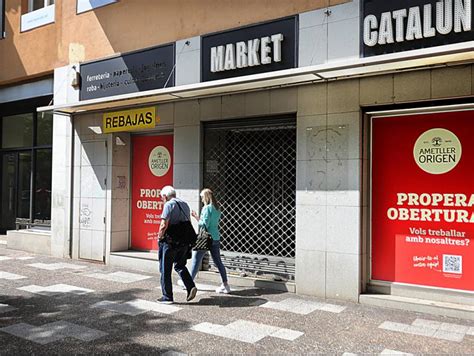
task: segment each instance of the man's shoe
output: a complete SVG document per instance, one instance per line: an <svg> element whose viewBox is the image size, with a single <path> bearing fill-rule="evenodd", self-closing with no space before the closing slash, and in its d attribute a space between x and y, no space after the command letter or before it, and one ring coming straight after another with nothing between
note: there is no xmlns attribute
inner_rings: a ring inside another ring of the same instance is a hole
<svg viewBox="0 0 474 356"><path fill-rule="evenodd" d="M163 297L158 298L156 301L161 304L167 304L165 305L173 304L173 301L171 300L169 300L162 296Z"/></svg>
<svg viewBox="0 0 474 356"><path fill-rule="evenodd" d="M186 300L189 302L190 301L194 299L197 293L197 289L198 288L194 287L188 292Z"/></svg>

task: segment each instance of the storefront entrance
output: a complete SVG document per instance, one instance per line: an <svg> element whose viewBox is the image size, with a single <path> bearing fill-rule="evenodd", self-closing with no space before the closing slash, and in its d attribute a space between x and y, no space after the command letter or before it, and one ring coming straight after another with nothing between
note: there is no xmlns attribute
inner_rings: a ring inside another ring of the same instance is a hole
<svg viewBox="0 0 474 356"><path fill-rule="evenodd" d="M52 115L45 113L39 114L35 112L37 106L47 104L51 97L47 97L16 102L0 105L0 198L1 202L0 209L0 233L4 233L8 230L31 227L45 229L49 229L51 218L52 131Z"/></svg>
<svg viewBox="0 0 474 356"><path fill-rule="evenodd" d="M296 124L293 117L277 119L258 119L206 124L204 128L204 153L203 186L210 188L214 191L222 206L221 235L224 263L229 269L257 275L271 274L285 280L294 280L296 189Z"/></svg>
<svg viewBox="0 0 474 356"><path fill-rule="evenodd" d="M372 256L371 277L374 281L394 282L474 292L474 182L473 178L474 150L471 142L474 129L472 117L474 110L438 112L372 118L372 230L371 252Z"/></svg>
<svg viewBox="0 0 474 356"><path fill-rule="evenodd" d="M14 229L16 218L28 219L30 215L30 199L31 191L30 187L31 173L31 151L25 152L17 152L3 153L1 159L1 180L2 184L1 188L2 206L1 225L3 229L8 230Z"/></svg>

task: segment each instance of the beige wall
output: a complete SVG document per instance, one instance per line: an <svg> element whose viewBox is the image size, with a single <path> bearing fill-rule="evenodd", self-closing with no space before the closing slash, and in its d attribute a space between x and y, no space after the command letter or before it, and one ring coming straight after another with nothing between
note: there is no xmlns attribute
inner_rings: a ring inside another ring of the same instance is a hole
<svg viewBox="0 0 474 356"><path fill-rule="evenodd" d="M56 0L56 22L20 34L20 20L25 8L26 0L7 0L6 5L6 27L7 37L0 41L0 85L22 80L51 73L53 69L70 63L91 60L108 56L115 53L124 52L171 42L185 38L246 25L347 2L349 0L239 0L162 0L158 1L142 0L121 0L117 3L76 15L76 0Z"/></svg>

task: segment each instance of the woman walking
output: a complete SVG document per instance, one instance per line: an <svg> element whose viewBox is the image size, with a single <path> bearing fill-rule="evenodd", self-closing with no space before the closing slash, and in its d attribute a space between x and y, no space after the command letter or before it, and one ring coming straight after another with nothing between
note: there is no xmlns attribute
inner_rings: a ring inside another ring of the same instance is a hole
<svg viewBox="0 0 474 356"><path fill-rule="evenodd" d="M215 265L218 269L222 280L222 285L216 289L216 293L230 293L230 287L228 283L226 270L222 262L220 254L220 236L218 227L220 219L221 213L218 202L214 196L213 191L205 187L200 194L201 200L204 206L200 216L193 210L192 215L199 223L199 228L205 228L211 235L213 240L210 252ZM191 276L194 280L197 274L204 255L206 251L192 251L192 259Z"/></svg>

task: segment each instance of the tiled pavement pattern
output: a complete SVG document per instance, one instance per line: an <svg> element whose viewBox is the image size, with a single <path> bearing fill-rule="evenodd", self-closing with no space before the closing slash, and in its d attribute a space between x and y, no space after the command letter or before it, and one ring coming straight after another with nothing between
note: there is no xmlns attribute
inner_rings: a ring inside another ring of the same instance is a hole
<svg viewBox="0 0 474 356"><path fill-rule="evenodd" d="M236 340L248 343L255 343L268 336L293 341L304 334L303 332L252 322L243 320L238 320L226 325L221 325L209 323L207 322L201 323L191 328L193 330L217 336Z"/></svg>
<svg viewBox="0 0 474 356"><path fill-rule="evenodd" d="M86 274L83 276L99 279L115 282L124 283L131 283L148 279L152 278L151 276L147 276L134 273L125 272L119 271L120 272L108 273L110 274L98 273Z"/></svg>
<svg viewBox="0 0 474 356"><path fill-rule="evenodd" d="M290 298L279 302L268 302L264 304L260 305L260 307L274 309L294 313L304 315L314 312L315 310L328 311L326 312L338 313L342 312L346 307L332 304L316 302L310 302L302 300Z"/></svg>
<svg viewBox="0 0 474 356"><path fill-rule="evenodd" d="M405 353L400 351L388 349L384 349L379 355L385 355L404 356L413 356L413 354L409 353ZM346 353L348 352L344 353L343 352L342 356L358 356L357 354L353 353Z"/></svg>
<svg viewBox="0 0 474 356"><path fill-rule="evenodd" d="M0 279L11 280L16 280L23 279L27 278L27 277L20 275L12 273L1 271L0 272Z"/></svg>
<svg viewBox="0 0 474 356"><path fill-rule="evenodd" d="M57 285L46 286L30 285L18 288L16 289L42 295L49 296L60 294L69 293L79 295L95 292L92 290L88 289L74 286L65 284L55 284Z"/></svg>
<svg viewBox="0 0 474 356"><path fill-rule="evenodd" d="M474 336L474 327L431 320L420 319L416 319L410 325L408 324L386 321L379 326L379 328L403 333L423 336L457 342L461 342L466 335Z"/></svg>
<svg viewBox="0 0 474 356"><path fill-rule="evenodd" d="M167 305L140 299L136 299L131 301L121 303L116 301L102 301L95 304L90 307L93 308L99 308L107 310L126 315L135 316L149 311L156 312L164 314L171 314L178 311L182 309L182 308L172 305Z"/></svg>
<svg viewBox="0 0 474 356"><path fill-rule="evenodd" d="M108 334L101 331L78 325L64 321L60 321L41 325L43 326L35 326L25 323L14 324L8 327L0 328L0 331L28 340L41 344L46 344L60 340L69 337L84 341L91 341L104 336Z"/></svg>
<svg viewBox="0 0 474 356"><path fill-rule="evenodd" d="M14 258L6 256L0 256L0 263L1 261L14 260L27 260L34 259L34 257L30 256L19 256Z"/></svg>
<svg viewBox="0 0 474 356"><path fill-rule="evenodd" d="M228 295L214 293L216 285L198 283L199 295L190 303L185 303L186 293L175 285L175 305L163 305L155 302L160 295L159 274L147 273L84 262L34 255L34 261L47 269L28 266L32 262L17 258L26 256L24 252L9 250L0 245L0 256L10 257L0 262L1 270L11 276L27 277L20 279L0 279L0 355L35 354L161 354L172 356L191 354L297 354L370 355L393 354L472 354L474 349L474 321L432 316L418 313L372 307L353 303L302 296L279 291L253 287L236 288ZM382 325L428 328L427 321L437 322L431 325L433 335L439 330L462 335L456 341L382 329ZM107 276L108 280L88 277L90 274ZM71 265L85 268L72 269L65 267Z"/></svg>
<svg viewBox="0 0 474 356"><path fill-rule="evenodd" d="M36 263L32 264L28 264L28 266L40 269L48 270L52 271L53 270L70 269L75 270L87 268L87 266L76 265L67 263L51 263L47 264L43 263Z"/></svg>

